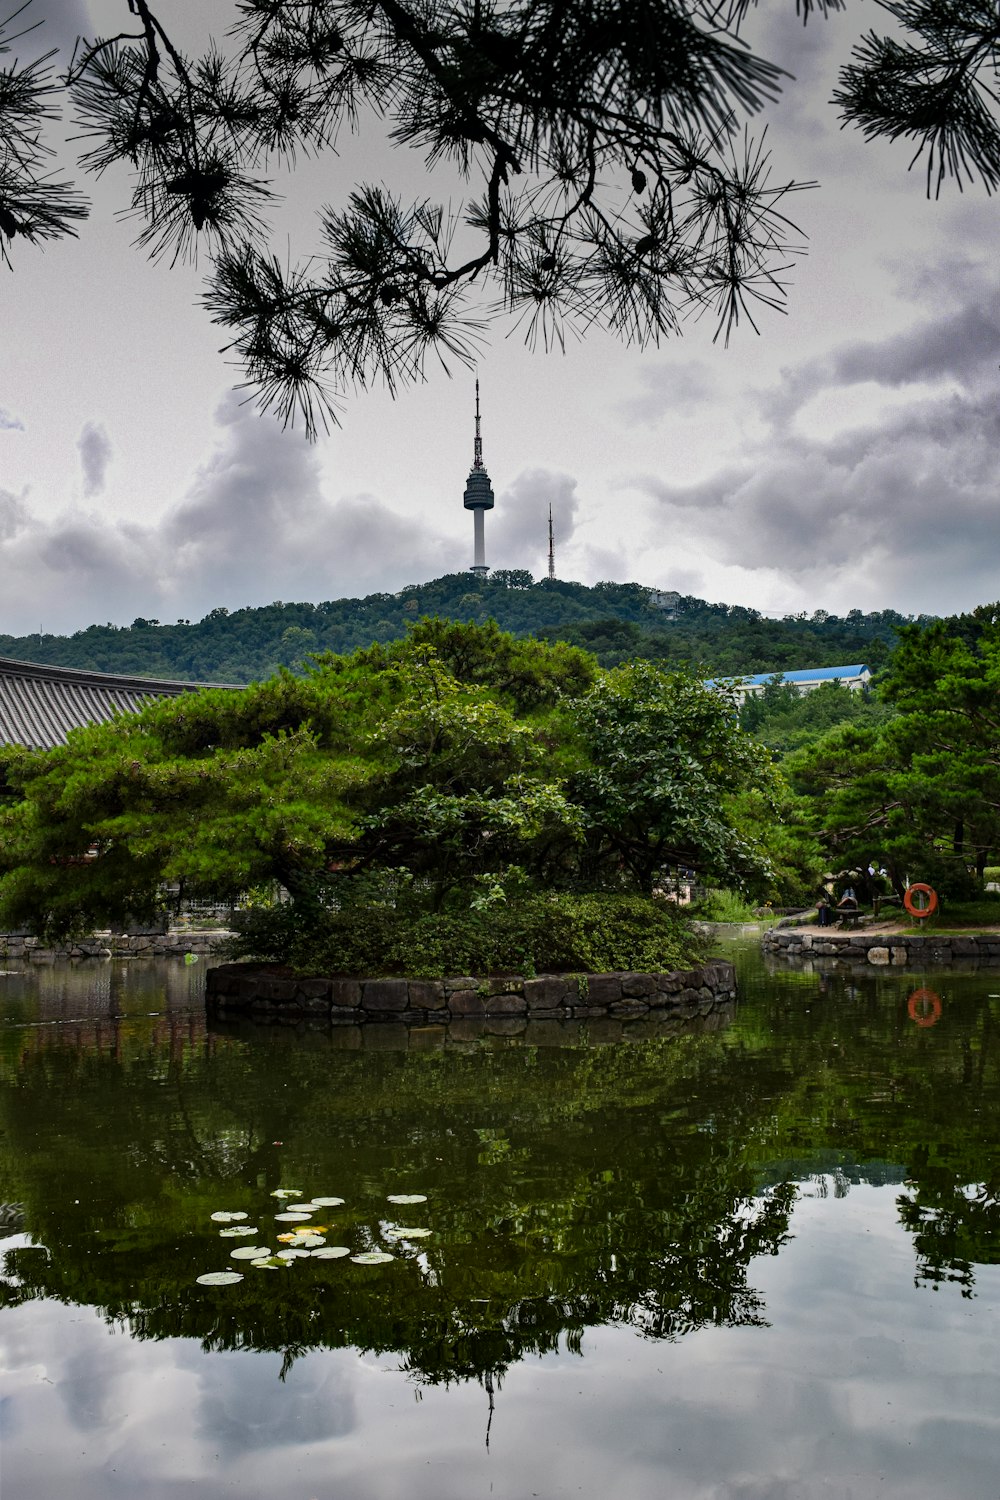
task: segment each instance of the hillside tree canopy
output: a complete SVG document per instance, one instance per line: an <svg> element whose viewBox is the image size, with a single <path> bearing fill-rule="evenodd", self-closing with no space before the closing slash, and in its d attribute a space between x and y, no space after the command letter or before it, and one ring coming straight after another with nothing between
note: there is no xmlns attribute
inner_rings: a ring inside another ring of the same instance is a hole
<svg viewBox="0 0 1000 1500"><path fill-rule="evenodd" d="M138 247L171 262L201 253L211 266L204 300L263 406L314 432L327 424L344 392L382 378L391 388L420 376L429 357L471 363L489 319L498 311L546 348L597 324L639 344L676 332L687 313L709 310L724 338L763 306L782 306L788 256L800 246L786 200L799 183L772 181L766 147L740 124L777 96L784 69L750 50L740 33L752 0L240 0L217 8L228 34L194 56L156 0L122 0L121 30L79 42L68 71L58 78L25 3L0 28L0 255L9 264L22 245L75 233L88 204L70 178L53 171L44 131L64 105L84 145L78 166L98 176L117 164L128 168ZM871 135L908 139L927 163L929 190L938 191L946 177L1000 186L1000 138L994 82L1000 45L996 5L948 0L879 0L897 35L865 37L843 74L835 101L844 119ZM268 242L274 170L335 148L346 133L376 130L422 157L425 170L445 169L453 206L360 181L343 202L319 204L318 251L298 263L279 258ZM842 8L842 0L795 0L800 17ZM23 63L16 48L43 48Z"/></svg>

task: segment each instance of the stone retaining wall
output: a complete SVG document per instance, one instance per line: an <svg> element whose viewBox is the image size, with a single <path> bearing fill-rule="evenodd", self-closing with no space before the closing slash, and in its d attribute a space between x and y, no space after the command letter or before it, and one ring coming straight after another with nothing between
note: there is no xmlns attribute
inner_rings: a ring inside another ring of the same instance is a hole
<svg viewBox="0 0 1000 1500"><path fill-rule="evenodd" d="M52 963L58 960L93 958L122 958L164 956L207 955L217 950L222 943L234 935L227 931L206 931L202 932L174 932L152 935L136 935L103 933L54 947L44 946L38 938L16 934L0 934L0 959L24 961L34 963Z"/></svg>
<svg viewBox="0 0 1000 1500"><path fill-rule="evenodd" d="M963 936L910 933L876 933L831 931L823 935L806 933L794 928L772 928L762 939L763 952L789 959L831 959L852 963L915 968L956 965L971 967L982 965L1000 966L1000 933Z"/></svg>
<svg viewBox="0 0 1000 1500"><path fill-rule="evenodd" d="M455 1019L502 1018L520 1022L609 1016L627 1021L655 1014L686 1018L706 1015L717 1006L732 1003L736 990L734 965L722 960L713 960L695 969L662 974L616 973L581 975L504 976L482 980L467 975L436 981L395 978L298 977L282 966L235 963L211 968L206 975L206 1005L209 1015L221 1018L248 1015L257 1020L295 1023L306 1017L332 1023L393 1021L408 1024L446 1023Z"/></svg>

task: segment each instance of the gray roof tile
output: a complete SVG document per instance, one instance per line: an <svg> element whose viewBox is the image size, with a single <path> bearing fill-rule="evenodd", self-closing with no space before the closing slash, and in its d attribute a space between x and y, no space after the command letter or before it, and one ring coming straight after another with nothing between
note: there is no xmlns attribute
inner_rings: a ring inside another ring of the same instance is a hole
<svg viewBox="0 0 1000 1500"><path fill-rule="evenodd" d="M65 742L70 729L93 723L108 721L120 714L137 711L153 698L175 696L207 685L202 684L116 675L44 665L0 657L0 744L46 749ZM241 687L237 683L217 686Z"/></svg>

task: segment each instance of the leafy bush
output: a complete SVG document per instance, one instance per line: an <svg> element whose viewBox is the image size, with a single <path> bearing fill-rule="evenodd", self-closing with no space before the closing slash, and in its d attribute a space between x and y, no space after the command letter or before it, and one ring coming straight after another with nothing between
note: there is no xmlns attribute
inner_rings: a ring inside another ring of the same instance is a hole
<svg viewBox="0 0 1000 1500"><path fill-rule="evenodd" d="M689 965L704 956L704 943L692 930L688 918L671 902L639 896L561 894L529 897L456 913L412 913L389 907L364 906L307 914L293 904L248 911L240 919L240 932L231 949L233 956L281 961L301 972L381 975L398 974L432 979L457 974L636 971L659 972Z"/></svg>
<svg viewBox="0 0 1000 1500"><path fill-rule="evenodd" d="M758 907L753 905L738 893L727 890L712 890L707 892L702 902L698 904L696 915L704 920L722 923L744 923L758 920L760 913Z"/></svg>

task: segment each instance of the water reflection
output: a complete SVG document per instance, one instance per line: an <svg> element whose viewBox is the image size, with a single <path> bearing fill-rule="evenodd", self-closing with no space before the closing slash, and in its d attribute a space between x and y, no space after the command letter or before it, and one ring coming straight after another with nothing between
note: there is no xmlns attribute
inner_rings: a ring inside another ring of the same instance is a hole
<svg viewBox="0 0 1000 1500"><path fill-rule="evenodd" d="M763 1422L761 1378L782 1384L791 1410L812 1390L810 1420L853 1431L861 1420L854 1395L881 1383L923 1395L931 1369L898 1368L899 1346L918 1347L928 1325L955 1344L941 1358L962 1365L962 1308L975 1298L992 1318L996 1309L998 1079L994 979L935 975L942 1014L933 1029L915 1024L908 1010L912 976L767 974L751 952L743 960L741 1005L732 1025L660 1037L629 1028L630 1041L598 1046L580 1026L539 1038L371 1035L345 1044L346 1032L207 1031L197 1004L197 976L178 965L131 965L137 979L52 971L5 978L7 1023L0 1033L0 1196L24 1217L8 1221L2 1299L4 1327L47 1355L70 1425L113 1430L125 1372L145 1390L171 1360L197 1374L195 1441L222 1455L231 1481L249 1447L270 1453L291 1443L338 1444L338 1484L354 1471L354 1496L369 1493L344 1450L380 1430L366 1397L371 1371L402 1370L410 1388L443 1413L474 1410L481 1441L495 1391L509 1414L540 1369L555 1376L544 1389L551 1422L591 1454L604 1442L635 1452L635 1413L663 1404L688 1406L725 1353L727 1423ZM260 1271L228 1258L238 1239L220 1237L213 1210L242 1210L272 1250L289 1226L273 1218L282 1186L346 1201L313 1214L331 1244L394 1254L383 1266L300 1258L287 1271ZM773 1463L757 1488L719 1489L678 1469L680 1493L782 1495ZM573 1392L596 1383L617 1423L580 1425ZM372 1493L403 1494L398 1455L378 1454ZM646 1458L625 1494L639 1495L668 1455L644 1432ZM199 1287L198 1274L238 1266L245 1276L235 1287ZM129 1338L105 1346L82 1308ZM527 1473L511 1452L502 1473L512 1495ZM411 1414L404 1425L417 1452L431 1417ZM430 1237L398 1241L392 1225L429 1227ZM994 1396L997 1356L975 1355ZM577 1482L597 1496L600 1462ZM421 1205L390 1205L396 1193L426 1194ZM789 1425L775 1406L767 1418L776 1436ZM94 1496L114 1492L109 1480L90 1476ZM802 1472L786 1493L810 1493ZM706 1404L721 1421L718 1392Z"/></svg>

